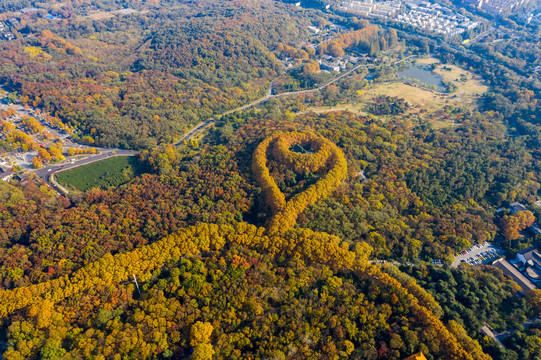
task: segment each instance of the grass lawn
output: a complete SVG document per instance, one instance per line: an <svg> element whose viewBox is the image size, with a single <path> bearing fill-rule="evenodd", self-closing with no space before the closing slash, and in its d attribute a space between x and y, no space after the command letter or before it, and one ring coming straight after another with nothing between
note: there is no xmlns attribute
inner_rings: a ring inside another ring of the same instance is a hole
<svg viewBox="0 0 541 360"><path fill-rule="evenodd" d="M140 164L136 157L130 156L118 156L82 166L61 172L56 175L56 179L61 185L81 191L86 191L93 188L109 189L123 184L140 175L145 172L144 166Z"/></svg>
<svg viewBox="0 0 541 360"><path fill-rule="evenodd" d="M461 96L465 96L464 100L469 104L471 104L473 99L474 98L488 91L489 87L483 84L479 77L464 69L454 65L446 64L441 64L439 60L434 58L422 58L416 59L416 63L428 65L436 64L434 72L440 75L445 79L452 82L457 86Z"/></svg>
<svg viewBox="0 0 541 360"><path fill-rule="evenodd" d="M108 19L113 17L116 15L106 12L99 11L97 12L81 18L86 19L88 19L97 21L102 20Z"/></svg>
<svg viewBox="0 0 541 360"><path fill-rule="evenodd" d="M448 128L453 126L453 123L449 121L432 120L431 123L432 128L436 130L442 129L444 128Z"/></svg>
<svg viewBox="0 0 541 360"><path fill-rule="evenodd" d="M489 89L475 74L454 65L441 65L437 58L416 59L417 63L428 65L436 64L434 72L440 75L457 86L457 91L452 93L443 93L409 85L399 81L384 83L375 83L371 86L363 90L362 94L356 100L330 107L322 106L311 106L301 112L313 111L321 112L347 110L366 115L367 107L373 98L379 95L404 98L412 106L405 115L385 116L386 119L400 119L409 114L422 114L422 118L428 118L434 129L440 129L453 126L451 121L442 121L436 116L435 118L430 116L446 106L466 106L475 109L478 98Z"/></svg>
<svg viewBox="0 0 541 360"><path fill-rule="evenodd" d="M434 108L442 108L445 102L442 94L421 88L412 86L401 82L393 82L391 83L377 83L369 90L365 93L371 97L379 95L387 95L387 96L403 98L409 103L416 106L427 109Z"/></svg>
<svg viewBox="0 0 541 360"><path fill-rule="evenodd" d="M458 88L460 93L466 96L473 97L479 96L488 91L488 86L484 85L479 78L470 72L456 66L452 65L441 65L436 67L435 72L443 77L448 80L453 82ZM447 71L444 67L448 69Z"/></svg>
<svg viewBox="0 0 541 360"><path fill-rule="evenodd" d="M416 63L421 64L428 65L435 64L439 63L439 60L435 58L419 58L415 60Z"/></svg>

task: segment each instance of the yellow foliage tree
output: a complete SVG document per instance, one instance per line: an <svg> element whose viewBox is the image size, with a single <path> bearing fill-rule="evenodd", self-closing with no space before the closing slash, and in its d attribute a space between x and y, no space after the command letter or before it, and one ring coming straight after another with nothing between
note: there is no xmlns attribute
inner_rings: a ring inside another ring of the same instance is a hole
<svg viewBox="0 0 541 360"><path fill-rule="evenodd" d="M533 289L535 290L528 291L526 295L527 300L538 313L541 313L541 289Z"/></svg>
<svg viewBox="0 0 541 360"><path fill-rule="evenodd" d="M214 329L212 325L208 322L204 322L198 321L192 327L190 333L190 345L194 347L198 345L203 344L210 343L210 337Z"/></svg>
<svg viewBox="0 0 541 360"><path fill-rule="evenodd" d="M192 357L193 360L211 360L215 352L212 345L210 344L201 344L195 347L194 346Z"/></svg>
<svg viewBox="0 0 541 360"><path fill-rule="evenodd" d="M52 159L52 157L50 153L45 148L39 147L38 150L38 155L44 163L45 162L50 162Z"/></svg>
<svg viewBox="0 0 541 360"><path fill-rule="evenodd" d="M285 132L279 132L262 141L253 154L252 169L270 207L274 214L269 221L268 230L270 234L280 232L282 233L292 228L295 224L297 217L307 206L327 197L347 177L347 164L343 152L330 141L313 133ZM317 182L301 193L294 195L287 203L284 195L280 190L272 177L267 166L267 154L270 150L276 161L281 161L294 171L301 172L321 172L328 169L327 173ZM309 145L315 150L315 154L302 154L291 151L290 147L296 145Z"/></svg>
<svg viewBox="0 0 541 360"><path fill-rule="evenodd" d="M44 166L43 165L43 164L40 158L40 157L37 156L32 159L32 164L33 168L38 169Z"/></svg>
<svg viewBox="0 0 541 360"><path fill-rule="evenodd" d="M535 221L535 217L531 211L522 211L516 212L511 215L504 215L500 221L500 224L506 240L513 240L519 237L519 231L523 230L532 225Z"/></svg>

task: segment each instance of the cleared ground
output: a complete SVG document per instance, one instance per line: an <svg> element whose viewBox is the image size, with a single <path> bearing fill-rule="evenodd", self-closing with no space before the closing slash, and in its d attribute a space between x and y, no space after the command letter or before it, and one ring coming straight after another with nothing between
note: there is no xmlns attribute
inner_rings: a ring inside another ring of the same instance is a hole
<svg viewBox="0 0 541 360"><path fill-rule="evenodd" d="M56 180L63 186L82 191L86 191L95 188L107 189L121 185L140 175L145 172L144 168L139 162L136 157L130 156L119 156L82 166L69 170L61 172L56 175Z"/></svg>
<svg viewBox="0 0 541 360"><path fill-rule="evenodd" d="M94 13L84 17L83 18L97 21L106 19L114 17L116 15L107 12L103 12L99 11L99 12Z"/></svg>
<svg viewBox="0 0 541 360"><path fill-rule="evenodd" d="M393 82L391 83L376 83L364 91L357 102L351 103L339 104L333 107L327 107L321 106L313 107L309 107L303 112L312 111L319 112L337 110L348 110L359 113L363 115L367 113L367 105L371 102L373 98L379 95L385 95L395 97L403 98L414 108L409 112L417 112L424 109L430 112L438 110L445 106L449 96L433 91L427 90L421 88L408 85L401 82ZM391 115L376 116L382 118L392 117Z"/></svg>

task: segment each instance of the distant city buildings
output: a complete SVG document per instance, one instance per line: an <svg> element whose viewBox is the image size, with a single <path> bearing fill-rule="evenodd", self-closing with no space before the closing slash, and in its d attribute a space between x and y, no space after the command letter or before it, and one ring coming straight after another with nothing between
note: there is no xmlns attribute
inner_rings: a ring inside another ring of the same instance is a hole
<svg viewBox="0 0 541 360"><path fill-rule="evenodd" d="M473 22L465 16L456 13L449 9L438 4L432 3L425 1L405 2L406 8L410 10L401 15L396 16L399 23L400 22L416 26L426 30L452 37L479 26L477 22Z"/></svg>
<svg viewBox="0 0 541 360"><path fill-rule="evenodd" d="M487 12L493 15L497 15L506 14L519 7L527 3L530 0L464 0L465 3L472 4L478 8Z"/></svg>
<svg viewBox="0 0 541 360"><path fill-rule="evenodd" d="M452 37L465 32L478 26L480 24L472 21L467 17L457 13L450 9L439 4L427 1L415 0L408 1L394 0L385 1L365 0L344 0L339 3L338 9L344 11L369 17L382 17L413 26L438 34L442 34Z"/></svg>
<svg viewBox="0 0 541 360"><path fill-rule="evenodd" d="M362 15L368 16L385 17L392 17L401 10L402 5L402 1L398 0L392 0L388 1L376 2L373 0L346 0L341 2L340 3L339 8L348 12L355 13Z"/></svg>

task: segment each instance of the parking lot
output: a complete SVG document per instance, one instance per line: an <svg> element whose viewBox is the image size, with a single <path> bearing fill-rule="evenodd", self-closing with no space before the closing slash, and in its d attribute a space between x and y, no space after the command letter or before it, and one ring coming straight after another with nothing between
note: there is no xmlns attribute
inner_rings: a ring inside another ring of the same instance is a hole
<svg viewBox="0 0 541 360"><path fill-rule="evenodd" d="M477 265L490 263L491 261L495 260L499 257L503 256L504 252L503 250L497 248L490 243L482 243L484 244L475 245L469 249L463 251L455 255L455 259L451 267L456 267L462 263L467 263L471 265Z"/></svg>

